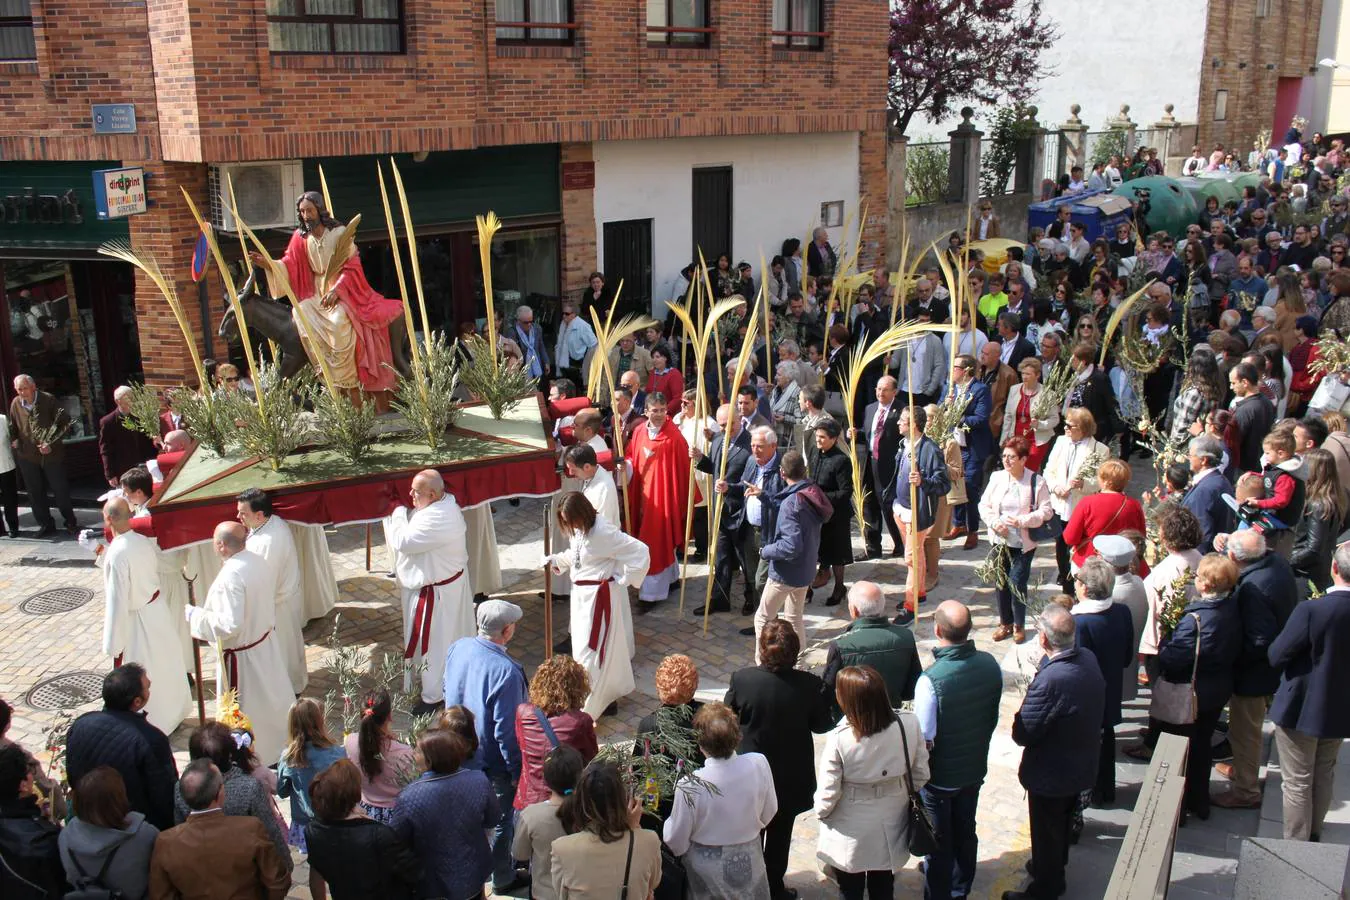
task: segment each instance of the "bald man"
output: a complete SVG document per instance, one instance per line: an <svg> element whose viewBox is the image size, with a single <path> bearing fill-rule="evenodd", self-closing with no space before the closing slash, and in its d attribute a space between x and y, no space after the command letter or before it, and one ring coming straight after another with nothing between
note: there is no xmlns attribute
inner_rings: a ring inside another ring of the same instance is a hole
<svg viewBox="0 0 1350 900"><path fill-rule="evenodd" d="M192 637L217 644L219 688L237 690L239 708L250 718L254 734L253 750L260 760L278 759L287 739L287 715L294 698L280 643L273 634L276 624L275 592L277 579L268 561L246 548L248 530L238 522L222 522L215 529L211 546L223 563L201 607L187 607L185 613Z"/></svg>
<svg viewBox="0 0 1350 900"><path fill-rule="evenodd" d="M413 707L414 716L430 713L444 701L443 677L446 654L453 641L477 634L469 580L465 571L468 561L466 521L454 497L446 492L441 474L429 469L418 473L413 479L410 493L412 508L401 506L385 519L386 535L395 559L395 570L402 592L404 658L415 665L426 663L421 673L421 701Z"/></svg>
<svg viewBox="0 0 1350 900"><path fill-rule="evenodd" d="M104 555L105 615L103 641L103 652L112 657L114 667L133 662L143 666L154 688L145 708L148 720L166 734L171 734L182 720L191 700L184 674L178 631L169 606L160 595L158 550L154 540L131 530L131 508L125 499L116 496L103 507L103 518L113 537Z"/></svg>

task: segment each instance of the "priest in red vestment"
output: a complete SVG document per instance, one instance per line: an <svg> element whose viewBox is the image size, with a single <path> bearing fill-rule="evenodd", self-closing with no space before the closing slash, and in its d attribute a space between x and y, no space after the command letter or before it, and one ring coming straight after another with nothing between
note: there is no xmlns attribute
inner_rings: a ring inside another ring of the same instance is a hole
<svg viewBox="0 0 1350 900"><path fill-rule="evenodd" d="M649 548L651 564L640 591L641 611L651 610L649 604L665 600L678 577L676 551L684 542L685 524L690 467L688 446L680 431L667 417L667 398L659 392L648 394L646 402L647 422L636 429L626 448L626 457L633 473L629 499L634 535Z"/></svg>

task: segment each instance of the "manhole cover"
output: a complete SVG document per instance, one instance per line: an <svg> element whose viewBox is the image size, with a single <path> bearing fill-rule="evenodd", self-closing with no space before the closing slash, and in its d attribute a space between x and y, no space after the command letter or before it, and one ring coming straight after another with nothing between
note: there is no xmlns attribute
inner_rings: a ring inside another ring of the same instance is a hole
<svg viewBox="0 0 1350 900"><path fill-rule="evenodd" d="M69 586L40 592L29 597L21 602L19 607L22 612L36 616L47 616L71 611L87 603L94 595L94 591L85 588Z"/></svg>
<svg viewBox="0 0 1350 900"><path fill-rule="evenodd" d="M78 707L96 700L100 698L105 673L90 671L77 671L56 676L42 681L29 690L25 697L25 704L30 708L42 710L58 710Z"/></svg>

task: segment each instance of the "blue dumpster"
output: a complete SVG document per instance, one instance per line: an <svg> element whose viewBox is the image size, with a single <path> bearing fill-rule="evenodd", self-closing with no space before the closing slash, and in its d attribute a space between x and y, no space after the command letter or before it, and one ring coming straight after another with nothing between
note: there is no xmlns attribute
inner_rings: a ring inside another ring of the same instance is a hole
<svg viewBox="0 0 1350 900"><path fill-rule="evenodd" d="M1071 221L1083 224L1085 228L1084 238L1090 242L1100 237L1109 241L1114 238L1114 230L1117 223L1131 221L1130 203L1127 199L1116 196L1105 190L1081 192L1031 204L1028 208L1028 230L1033 227L1040 227L1048 232L1049 226L1056 221L1061 207L1068 206L1071 212Z"/></svg>

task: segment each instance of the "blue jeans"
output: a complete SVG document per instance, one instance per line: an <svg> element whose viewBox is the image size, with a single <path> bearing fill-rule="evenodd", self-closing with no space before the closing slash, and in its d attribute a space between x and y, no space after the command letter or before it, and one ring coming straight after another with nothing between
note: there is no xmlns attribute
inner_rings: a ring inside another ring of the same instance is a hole
<svg viewBox="0 0 1350 900"><path fill-rule="evenodd" d="M514 820L515 812L513 805L517 786L508 772L495 773L485 772L488 776L491 786L499 804L500 818L494 829L491 844L491 850L493 862L493 887L502 888L514 882L516 869L511 847L514 834Z"/></svg>
<svg viewBox="0 0 1350 900"><path fill-rule="evenodd" d="M1025 550L1009 548L1010 559L1007 576L1008 586L997 588L997 598L1000 623L1021 628L1025 626L1026 601L1030 572L1035 549Z"/></svg>
<svg viewBox="0 0 1350 900"><path fill-rule="evenodd" d="M949 900L954 897L964 897L970 894L976 871L978 840L976 832L976 813L981 785L960 788L944 788L928 785L921 789L921 799L933 820L938 836L938 850L926 860L925 900Z"/></svg>

